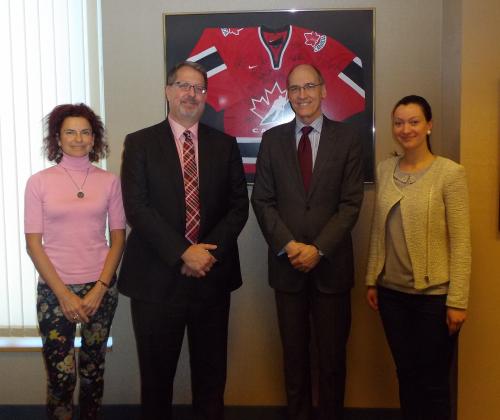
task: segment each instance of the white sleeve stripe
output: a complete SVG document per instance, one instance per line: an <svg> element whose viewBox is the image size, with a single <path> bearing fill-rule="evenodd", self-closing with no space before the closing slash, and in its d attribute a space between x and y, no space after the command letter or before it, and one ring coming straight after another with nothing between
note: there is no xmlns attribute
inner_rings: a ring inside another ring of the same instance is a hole
<svg viewBox="0 0 500 420"><path fill-rule="evenodd" d="M188 58L187 61L194 61L194 62L198 61L203 58L217 51L216 47L213 46L193 56Z"/></svg>
<svg viewBox="0 0 500 420"><path fill-rule="evenodd" d="M250 144L254 143L256 144L261 142L261 137L237 137L237 142L240 143L250 143Z"/></svg>
<svg viewBox="0 0 500 420"><path fill-rule="evenodd" d="M227 66L224 64L222 64L212 69L207 72L207 77L209 78L227 69Z"/></svg>
<svg viewBox="0 0 500 420"><path fill-rule="evenodd" d="M338 77L348 85L354 90L361 96L364 98L365 98L365 91L351 79L341 72L342 73L339 73Z"/></svg>
<svg viewBox="0 0 500 420"><path fill-rule="evenodd" d="M359 57L355 57L353 60L353 62L357 64L359 67L363 67L362 65L362 61Z"/></svg>

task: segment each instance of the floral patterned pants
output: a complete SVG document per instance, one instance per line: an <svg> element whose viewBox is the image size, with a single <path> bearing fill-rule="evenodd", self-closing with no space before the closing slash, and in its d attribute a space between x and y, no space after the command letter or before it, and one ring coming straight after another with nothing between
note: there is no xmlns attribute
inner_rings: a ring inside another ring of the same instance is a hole
<svg viewBox="0 0 500 420"><path fill-rule="evenodd" d="M43 355L46 367L48 379L47 404L47 414L49 419L60 420L71 420L73 411L73 394L76 384L75 350L74 345L76 325L66 319L62 312L55 294L46 284L38 283L37 307L39 327L43 343ZM78 372L80 379L79 403L80 409L80 420L97 419L103 394L103 379L105 358L109 333L118 300L118 293L116 285L112 285L104 296L98 311L90 318L89 323L81 323L81 347L78 353ZM95 283L89 283L66 286L74 293L82 297L91 290Z"/></svg>

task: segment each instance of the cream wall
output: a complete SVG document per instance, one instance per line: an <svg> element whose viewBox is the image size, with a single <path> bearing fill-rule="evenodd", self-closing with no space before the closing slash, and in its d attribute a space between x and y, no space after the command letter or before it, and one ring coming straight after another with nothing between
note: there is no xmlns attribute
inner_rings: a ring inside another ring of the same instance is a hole
<svg viewBox="0 0 500 420"><path fill-rule="evenodd" d="M469 318L462 333L459 363L460 367L459 386L459 409L460 419L488 420L500 418L500 362L499 354L500 342L499 289L500 269L498 264L500 253L499 218L499 178L500 100L500 2L493 0L471 1L463 1L462 65L461 98L461 149L462 162L466 167L469 179L472 225L473 255L473 271Z"/></svg>
<svg viewBox="0 0 500 420"><path fill-rule="evenodd" d="M463 333L461 345L460 412L460 419L481 418L470 415L470 407L484 408L499 405L495 381L500 365L494 358L494 335L488 336L490 347L485 344L485 324L489 331L498 331L499 318L494 311L493 283L500 271L493 264L498 253L498 240L496 232L498 186L498 103L499 99L498 56L476 46L491 45L490 52L498 43L499 35L494 23L500 21L495 0L484 1L484 8L471 1L442 0L312 1L307 6L313 8L372 7L376 10L375 85L376 135L376 161L382 160L394 148L389 129L389 116L393 103L403 95L415 92L427 97L433 105L435 116L434 144L436 152L457 158L458 151L455 140L449 141L448 133L457 126L462 111L462 156L471 178L471 196L482 194L473 205L474 263L474 281L481 285L473 288L471 316ZM104 63L106 120L112 151L109 169L118 173L123 138L127 133L155 123L164 118L163 85L164 81L162 13L248 10L247 2L235 1L229 3L217 0L200 8L198 1L122 0L102 0L103 15ZM234 405L278 405L284 403L281 369L281 354L275 317L273 295L266 283L265 246L252 214L240 239L244 286L233 294L230 325L228 384L225 402ZM367 186L360 219L354 231L357 285L353 292L353 324L349 347L349 366L346 404L352 407L397 407L395 374L378 318L365 306L363 280L374 186ZM127 298L121 298L113 329L115 344L107 359L105 403L116 404L138 403L139 393L138 369ZM41 404L44 400L44 373L39 353L1 353L0 358L0 404ZM175 400L179 403L189 403L189 371L185 350L179 366L175 389ZM255 10L287 9L301 6L298 2L256 0L252 4ZM478 75L478 62L483 62L486 55L490 61ZM494 115L490 116L480 107L486 102ZM460 100L459 86L462 86L462 108L456 105ZM461 65L460 51L462 43L466 46ZM485 245L486 252L476 244ZM461 71L464 79L460 85Z"/></svg>

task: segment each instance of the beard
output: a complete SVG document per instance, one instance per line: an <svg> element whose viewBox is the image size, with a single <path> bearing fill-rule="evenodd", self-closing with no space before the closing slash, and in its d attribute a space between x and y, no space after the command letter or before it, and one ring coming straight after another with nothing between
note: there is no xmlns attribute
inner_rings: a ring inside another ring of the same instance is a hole
<svg viewBox="0 0 500 420"><path fill-rule="evenodd" d="M203 104L195 98L187 98L182 100L181 100L179 108L179 113L182 117L186 118L195 119L198 121L202 114L204 109L204 104Z"/></svg>

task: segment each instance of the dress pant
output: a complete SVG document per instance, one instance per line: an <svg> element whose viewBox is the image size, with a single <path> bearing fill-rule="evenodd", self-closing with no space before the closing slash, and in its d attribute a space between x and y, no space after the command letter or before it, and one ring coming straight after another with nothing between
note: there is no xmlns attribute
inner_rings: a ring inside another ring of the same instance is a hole
<svg viewBox="0 0 500 420"><path fill-rule="evenodd" d="M308 287L298 293L275 292L280 333L283 349L287 403L288 420L312 420L312 400L310 354L311 320L318 350L319 373L318 420L339 420L343 418L346 370L346 345L351 325L351 313L350 292L339 294L327 294L319 292L311 282Z"/></svg>
<svg viewBox="0 0 500 420"><path fill-rule="evenodd" d="M172 420L172 398L174 378L185 331L187 329L190 359L192 399L193 407L198 420L222 420L224 416L224 393L226 377L227 343L230 296L228 292L213 291L207 294L202 282L205 280L180 276L176 289L166 302L146 302L132 299L131 304L132 317L138 352L141 381L141 406L143 420Z"/></svg>
<svg viewBox="0 0 500 420"><path fill-rule="evenodd" d="M379 309L388 343L396 365L399 384L399 392L402 420L448 420L450 416L450 370L458 334L449 335L446 320L446 295L418 295L404 293L385 288L379 286L378 293Z"/></svg>

